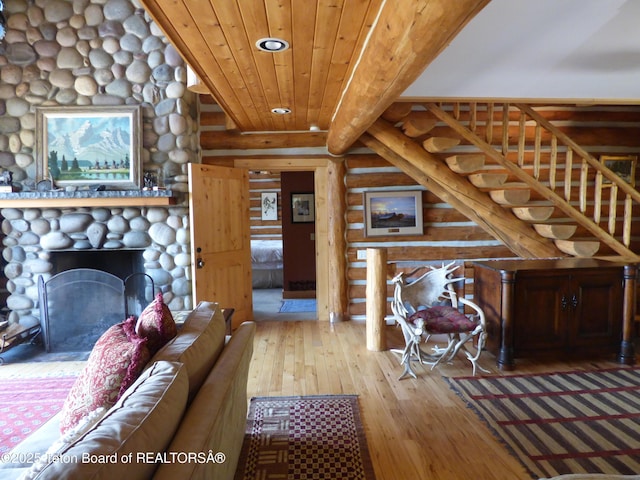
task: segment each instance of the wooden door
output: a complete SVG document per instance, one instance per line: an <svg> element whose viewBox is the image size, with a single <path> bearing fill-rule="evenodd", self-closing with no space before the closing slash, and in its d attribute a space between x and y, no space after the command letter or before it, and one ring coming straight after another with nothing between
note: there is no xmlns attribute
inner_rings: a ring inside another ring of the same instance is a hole
<svg viewBox="0 0 640 480"><path fill-rule="evenodd" d="M520 272L516 283L514 297L515 313L513 335L513 344L515 356L521 353L529 354L534 353L538 356L544 355L546 351L559 351L565 347L567 340L567 330L568 314L563 300L570 297L569 287L570 277L565 272L551 271Z"/></svg>
<svg viewBox="0 0 640 480"><path fill-rule="evenodd" d="M623 291L623 268L601 268L582 272L576 272L573 276L573 288L576 300L571 302L575 305L575 312L570 330L569 347L591 347L595 352L599 349L608 347L614 351L619 346L622 334Z"/></svg>
<svg viewBox="0 0 640 480"><path fill-rule="evenodd" d="M249 193L248 175L246 170L227 167L195 164L189 164L189 178L192 263L193 267L192 284L195 304L202 300L217 302L222 308L234 308L233 327L252 318L252 299L249 212Z"/></svg>

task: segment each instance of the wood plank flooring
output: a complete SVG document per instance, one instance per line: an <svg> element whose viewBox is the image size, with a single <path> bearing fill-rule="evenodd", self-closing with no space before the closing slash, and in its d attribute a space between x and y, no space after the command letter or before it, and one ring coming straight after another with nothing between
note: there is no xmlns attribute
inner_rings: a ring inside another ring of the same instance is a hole
<svg viewBox="0 0 640 480"><path fill-rule="evenodd" d="M516 480L531 478L520 464L493 436L486 426L449 387L444 377L471 375L470 364L461 357L449 365L442 365L435 370L417 365L418 378L397 380L402 371L396 355L389 351L371 352L366 349L366 325L356 322L331 323L325 322L268 322L258 322L254 356L250 370L248 396L310 395L315 394L358 394L369 447L378 480L417 479L456 479L467 478ZM495 357L486 352L481 358L482 366L490 370L492 375L612 367L618 364L604 360L597 362L535 362L523 359L517 361L518 371L502 373L495 366ZM389 348L400 347L403 343L399 330L389 325L385 331Z"/></svg>
<svg viewBox="0 0 640 480"><path fill-rule="evenodd" d="M305 320L301 321L258 321L254 349L248 384L248 399L254 396L307 395L318 394L358 394L365 429L377 480L426 479L458 480L464 478L507 480L524 480L530 478L522 466L493 436L486 426L449 387L444 377L471 375L470 363L461 358L432 370L427 366L416 365L417 379L397 380L402 371L396 355L389 351L371 352L366 349L366 325L359 322L332 323ZM481 358L481 365L491 371L491 375L615 367L616 363L604 360L577 362L545 362L517 359L517 372L501 372L495 368L495 358L486 352ZM85 362L36 362L0 365L0 379L15 376L39 376L78 372ZM404 345L398 328L387 326L385 332L389 349Z"/></svg>

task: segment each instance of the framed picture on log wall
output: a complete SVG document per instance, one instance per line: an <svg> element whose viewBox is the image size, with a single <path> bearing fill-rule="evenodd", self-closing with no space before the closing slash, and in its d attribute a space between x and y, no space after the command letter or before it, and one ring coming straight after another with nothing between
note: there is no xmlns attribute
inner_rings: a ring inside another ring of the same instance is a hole
<svg viewBox="0 0 640 480"><path fill-rule="evenodd" d="M278 211L277 196L277 192L262 192L261 195L261 220L278 220Z"/></svg>
<svg viewBox="0 0 640 480"><path fill-rule="evenodd" d="M114 189L139 189L141 182L141 106L87 107L73 106L71 107L41 107L36 109L37 176L38 180L51 180L56 187L101 185Z"/></svg>
<svg viewBox="0 0 640 480"><path fill-rule="evenodd" d="M366 236L411 235L423 235L422 191L416 190L414 191L372 191L364 193L364 207Z"/></svg>
<svg viewBox="0 0 640 480"><path fill-rule="evenodd" d="M314 193L292 193L291 196L292 218L292 223L310 223L315 221L315 214Z"/></svg>
<svg viewBox="0 0 640 480"><path fill-rule="evenodd" d="M615 173L632 186L635 186L635 180L637 160L637 156L632 155L620 156L602 155L600 158L601 163ZM603 185L610 185L612 182L604 176L602 180Z"/></svg>

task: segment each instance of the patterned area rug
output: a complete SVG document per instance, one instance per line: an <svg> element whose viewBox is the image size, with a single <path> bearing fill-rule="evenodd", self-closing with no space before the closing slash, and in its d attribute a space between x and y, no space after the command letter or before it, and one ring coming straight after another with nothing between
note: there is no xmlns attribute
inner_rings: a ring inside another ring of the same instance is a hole
<svg viewBox="0 0 640 480"><path fill-rule="evenodd" d="M357 396L331 396L265 397L252 398L248 418L246 434L235 480L265 480L348 479L371 480L375 478L360 417Z"/></svg>
<svg viewBox="0 0 640 480"><path fill-rule="evenodd" d="M19 443L43 425L61 409L68 392L75 381L75 376L34 378L20 379L2 379L2 386L0 390L0 454L10 451Z"/></svg>
<svg viewBox="0 0 640 480"><path fill-rule="evenodd" d="M529 470L534 478L574 473L636 474L640 471L640 368L621 368L586 372L582 371L537 375L521 375L498 377L469 377L448 379L452 387L487 423Z"/></svg>

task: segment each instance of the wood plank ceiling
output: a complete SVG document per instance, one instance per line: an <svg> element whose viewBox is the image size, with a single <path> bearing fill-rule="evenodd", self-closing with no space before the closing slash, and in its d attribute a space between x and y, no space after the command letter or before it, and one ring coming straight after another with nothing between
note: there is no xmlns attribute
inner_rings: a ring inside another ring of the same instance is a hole
<svg viewBox="0 0 640 480"><path fill-rule="evenodd" d="M312 126L327 131L337 101L383 0L305 0L244 0L240 1L218 0L143 0L143 6L160 26L239 130L244 132L271 131L308 131ZM267 37L281 38L289 43L291 48L283 52L271 53L259 50L255 45L258 40ZM275 108L289 108L292 114L278 115L270 111Z"/></svg>
<svg viewBox="0 0 640 480"><path fill-rule="evenodd" d="M327 149L332 153L341 154L356 140L445 47L457 34L490 0L415 0L404 2L381 0L141 0L142 4L197 75L229 118L233 127L242 133L328 131ZM288 50L275 53L261 51L255 46L258 40L272 37L283 39L291 45ZM290 109L291 113L282 116L271 111L280 108Z"/></svg>

